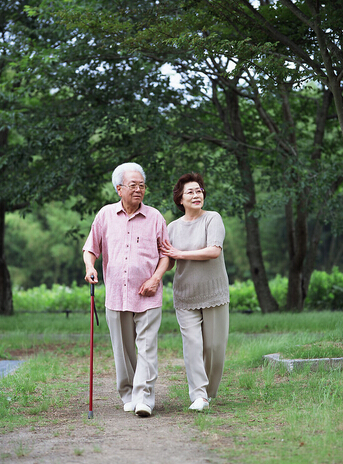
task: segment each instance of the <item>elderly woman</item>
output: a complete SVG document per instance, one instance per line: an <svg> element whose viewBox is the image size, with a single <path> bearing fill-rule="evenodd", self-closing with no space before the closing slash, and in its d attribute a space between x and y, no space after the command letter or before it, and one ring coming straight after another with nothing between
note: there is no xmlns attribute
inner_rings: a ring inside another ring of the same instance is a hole
<svg viewBox="0 0 343 464"><path fill-rule="evenodd" d="M173 190L173 199L178 208L185 214L168 225L169 241L162 242L161 251L170 258L169 269L173 268L176 259L177 264L173 284L174 304L183 342L183 350L191 402L190 410L202 411L209 408L209 401L216 396L223 372L229 328L229 284L222 252L225 230L221 216L217 212L202 210L206 193L203 180L200 174L190 173L181 176Z"/></svg>

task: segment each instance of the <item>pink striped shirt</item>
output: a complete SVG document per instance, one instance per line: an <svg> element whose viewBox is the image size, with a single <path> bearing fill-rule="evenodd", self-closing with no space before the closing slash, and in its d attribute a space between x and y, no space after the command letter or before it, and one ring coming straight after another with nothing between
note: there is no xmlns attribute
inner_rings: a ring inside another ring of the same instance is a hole
<svg viewBox="0 0 343 464"><path fill-rule="evenodd" d="M121 311L144 312L145 310L162 306L162 295L163 285L161 281L155 295L150 297L139 295L139 290L142 284L152 276L162 256L158 249L158 239L161 243L168 238L166 223L162 215L154 208L142 204L133 216L129 217L123 208L121 202L104 206L97 214L92 225L91 231L82 250L92 252L98 259L102 253L103 263L103 275L106 288L106 295L105 304L108 309Z"/></svg>

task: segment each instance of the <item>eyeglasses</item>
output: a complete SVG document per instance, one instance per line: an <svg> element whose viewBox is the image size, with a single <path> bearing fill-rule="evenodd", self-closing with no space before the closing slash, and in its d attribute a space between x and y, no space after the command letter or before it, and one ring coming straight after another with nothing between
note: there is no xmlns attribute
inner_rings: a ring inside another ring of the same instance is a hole
<svg viewBox="0 0 343 464"><path fill-rule="evenodd" d="M192 196L196 195L199 196L202 194L203 194L204 190L203 188L197 188L199 189L191 190L187 190L187 191L183 193L183 195Z"/></svg>
<svg viewBox="0 0 343 464"><path fill-rule="evenodd" d="M129 190L134 191L137 189L137 186L141 192L142 191L146 190L147 186L146 184L142 183L131 183L127 185L123 184L118 184L121 186L123 186L129 188Z"/></svg>

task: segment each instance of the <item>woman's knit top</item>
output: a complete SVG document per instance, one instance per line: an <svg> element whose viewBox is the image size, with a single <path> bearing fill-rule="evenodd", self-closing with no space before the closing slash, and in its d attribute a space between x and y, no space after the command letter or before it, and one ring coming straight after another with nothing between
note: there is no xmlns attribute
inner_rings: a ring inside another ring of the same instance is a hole
<svg viewBox="0 0 343 464"><path fill-rule="evenodd" d="M211 211L207 211L199 217L192 221L186 221L181 218L170 223L168 227L168 231L171 243L177 249L184 251L198 250L211 246L217 246L221 248L221 254L215 259L210 259L202 261L192 260L177 260L177 264L173 284L174 306L177 309L199 309L218 306L229 302L229 281L225 266L223 252L223 243L225 236L225 228L221 217L217 212Z"/></svg>

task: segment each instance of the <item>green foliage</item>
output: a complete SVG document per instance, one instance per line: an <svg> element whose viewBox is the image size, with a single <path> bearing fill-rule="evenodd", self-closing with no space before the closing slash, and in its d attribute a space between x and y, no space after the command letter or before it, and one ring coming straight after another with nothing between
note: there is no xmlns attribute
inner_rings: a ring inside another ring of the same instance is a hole
<svg viewBox="0 0 343 464"><path fill-rule="evenodd" d="M166 285L164 285L163 290L163 309L166 310L173 311L174 308L173 303L173 293L172 284L171 282Z"/></svg>
<svg viewBox="0 0 343 464"><path fill-rule="evenodd" d="M311 278L310 285L306 301L306 307L310 309L324 310L322 309L343 310L343 273L341 273L337 267L334 267L331 273L327 273L322 271L314 271Z"/></svg>
<svg viewBox="0 0 343 464"><path fill-rule="evenodd" d="M253 283L250 279L244 282L236 282L232 285L230 285L230 307L232 311L249 312L261 312ZM279 304L280 308L284 307L286 303L287 287L288 279L278 275L268 283L272 294Z"/></svg>
<svg viewBox="0 0 343 464"><path fill-rule="evenodd" d="M257 298L254 286L251 280L244 282L237 282L233 285L230 285L230 310L233 311L251 312L257 311L261 311Z"/></svg>
<svg viewBox="0 0 343 464"><path fill-rule="evenodd" d="M333 270L330 274L323 271L314 271L312 275L307 296L305 300L305 309L310 311L315 310L343 310L343 273L335 266ZM252 281L249 280L241 283L236 282L234 285L230 286L230 296L231 294L230 308L234 311L260 311L257 298ZM286 308L288 279L285 277L277 276L269 282L271 292L277 301L281 310Z"/></svg>
<svg viewBox="0 0 343 464"><path fill-rule="evenodd" d="M26 290L14 289L13 293L14 305L16 311L62 312L66 310L88 312L90 304L89 286L85 285L78 287L75 282L70 287L54 284L50 290L44 283L38 287ZM331 274L319 271L314 271L311 281L308 296L305 302L305 309L310 310L343 310L343 275L336 267ZM252 281L248 280L244 282L236 282L230 286L230 311L235 312L261 312ZM285 309L287 292L288 279L277 275L270 283L271 292L278 302L280 307ZM173 293L171 281L163 286L163 310L168 311L173 311ZM105 285L96 285L95 290L95 299L98 310L103 312L105 299Z"/></svg>
<svg viewBox="0 0 343 464"><path fill-rule="evenodd" d="M90 305L90 294L89 285L85 285L78 287L74 281L71 287L55 284L49 290L45 284L26 290L14 289L13 294L14 307L16 312L46 312L53 313L69 311L88 313ZM100 284L95 286L95 300L98 313L104 311L105 305L105 286ZM172 284L163 287L163 309L168 310L173 310L173 299Z"/></svg>
<svg viewBox="0 0 343 464"><path fill-rule="evenodd" d="M14 306L17 311L57 312L70 311L80 311L85 312L89 311L90 299L89 286L78 287L74 281L71 287L55 284L49 290L44 283L40 286L26 290L14 290L13 295ZM105 288L102 284L95 288L96 300L96 304L99 309L103 311L105 299Z"/></svg>
<svg viewBox="0 0 343 464"><path fill-rule="evenodd" d="M5 239L6 249L6 258L10 264L10 269L14 285L24 288L34 287L43 282L50 288L53 284L65 284L75 281L80 285L84 278L84 265L82 257L82 247L90 228L92 217L86 217L82 222L80 214L73 210L73 206L78 200L74 198L64 204L60 202L53 202L41 207L35 207L31 213L26 214L24 219L18 212L6 214L6 235Z"/></svg>
<svg viewBox="0 0 343 464"><path fill-rule="evenodd" d="M270 281L270 289L274 297L278 302L280 309L284 309L286 307L287 295L288 284L288 280L286 277L282 277L278 274L275 278Z"/></svg>
<svg viewBox="0 0 343 464"><path fill-rule="evenodd" d="M308 25L282 4L252 5L248 2L127 2L91 1L87 2L34 0L24 9L24 2L13 2L4 11L3 72L0 77L3 93L2 129L9 131L8 140L1 151L0 170L3 199L9 210L77 195L79 200L74 207L82 212L98 209L108 198L106 189L112 168L119 162L136 159L146 168L149 183L148 202L164 210L171 209L171 196L167 194L178 175L190 169L202 171L209 188L208 206L226 213L242 215L244 204L246 214L260 219L275 208L283 208L287 202L293 202L293 223L297 227L296 212L322 214L322 221L332 221L338 231L341 226L341 195L336 192L341 181L341 139L335 118L326 117L335 109L324 105L328 94L326 86L314 85L312 79L323 77L324 68L315 37ZM68 281L82 281L67 265L68 250L61 244L47 244L39 228L35 232L42 245L40 272L26 274L17 263L10 268L25 287L29 282L62 283L61 275L68 275ZM328 16L321 7L317 18L329 41L341 24L330 3ZM166 62L182 75L182 87L174 90L159 68ZM246 261L239 259L230 261L236 278L246 279ZM252 293L245 287L246 297L237 302L237 307L259 309ZM272 24L280 34L279 40L266 36L265 23ZM290 261L283 254L282 271L267 268L271 275L285 271ZM54 257L55 268L51 271L45 263L50 254ZM23 236L12 242L14 250L21 248ZM280 301L284 306L281 285L277 285ZM240 261L245 269L235 271ZM303 51L300 58L294 44ZM313 15L311 9L306 8L306 14ZM271 251L264 256L276 256Z"/></svg>

